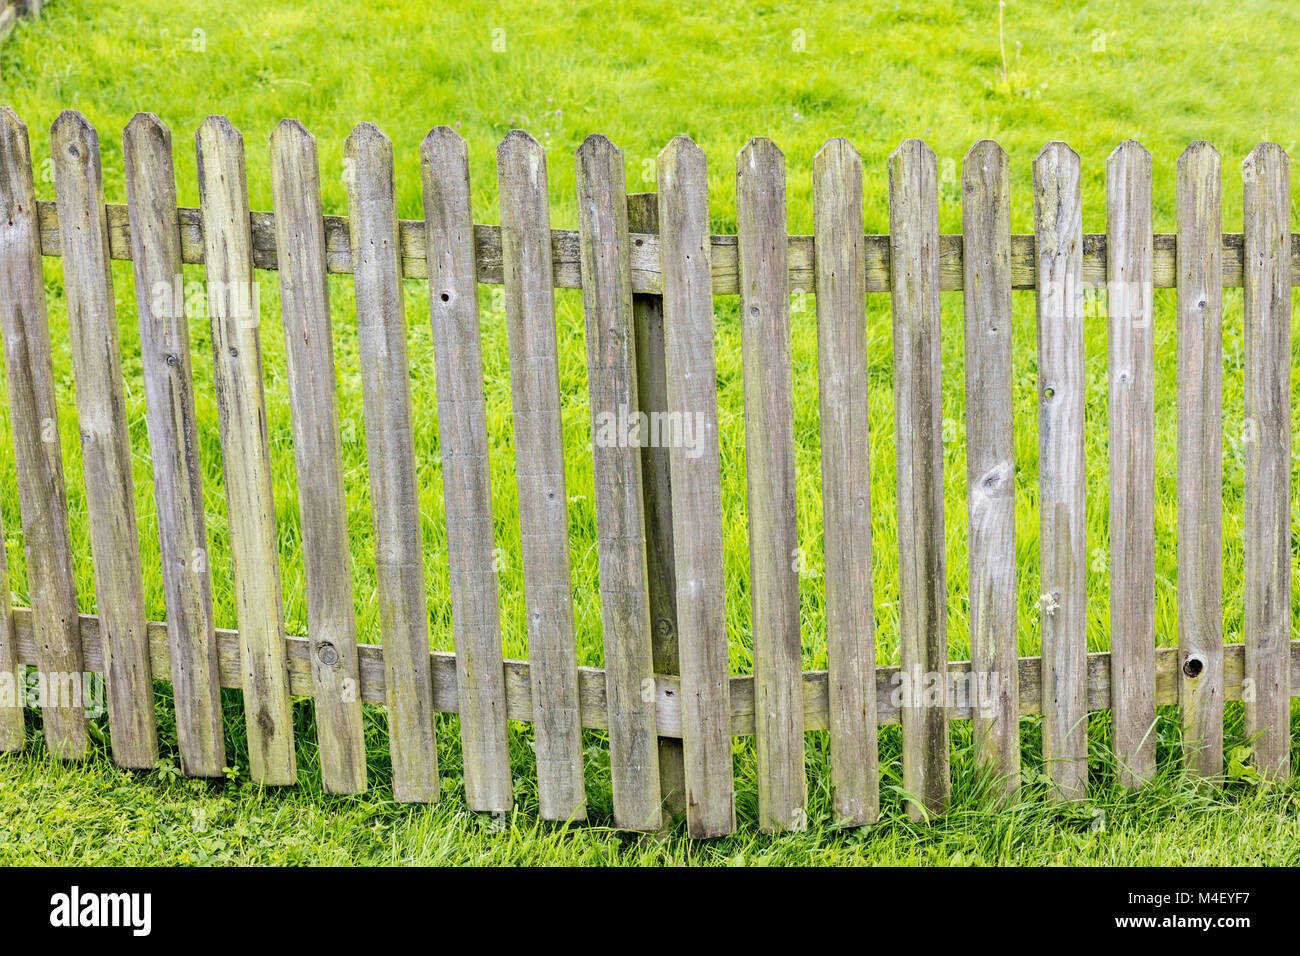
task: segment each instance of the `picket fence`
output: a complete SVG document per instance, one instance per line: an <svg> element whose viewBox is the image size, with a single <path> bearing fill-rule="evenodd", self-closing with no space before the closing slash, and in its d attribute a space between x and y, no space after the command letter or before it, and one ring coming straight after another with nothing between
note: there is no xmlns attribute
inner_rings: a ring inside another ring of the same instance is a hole
<svg viewBox="0 0 1300 956"><path fill-rule="evenodd" d="M226 767L220 688L242 688L252 778L273 786L297 780L291 696L313 698L324 788L350 794L367 788L361 705L388 707L395 799L434 802L440 793L434 713L459 713L466 803L475 811L508 811L514 801L506 722L533 722L540 815L547 820L584 820L583 728L608 732L615 824L648 831L682 811L695 838L734 831L733 736L754 735L761 828L800 829L806 822L805 732L829 730L834 816L848 826L879 817L878 726L901 722L903 782L916 817L942 812L949 798L949 721L973 720L979 754L1013 800L1020 779L1019 716L1041 713L1045 767L1062 799L1082 797L1087 781L1087 712L1110 708L1123 783L1138 787L1154 774L1156 706L1180 705L1187 770L1213 779L1223 770L1223 701L1242 699L1254 765L1263 777L1289 776L1290 712L1300 648L1290 637L1290 302L1294 276L1288 156L1264 143L1245 159L1244 233L1221 232L1221 159L1209 143L1193 143L1177 162L1177 235L1153 235L1150 154L1131 141L1107 160L1106 236L1082 233L1080 159L1064 142L1047 144L1033 163L1035 234L1010 234L1008 155L993 141L977 142L962 166L963 234L939 235L937 158L922 141L907 140L889 157L889 236L864 236L862 162L847 140L831 139L814 159L814 236L787 236L784 157L769 139L751 139L737 158L737 236L711 236L704 153L677 137L658 155L657 194L627 195L623 155L601 135L577 150L578 232L550 229L545 151L527 132L511 131L498 149L501 226L473 224L466 143L449 127L434 128L420 147L425 220L397 220L392 143L369 123L348 138L348 218L323 216L315 139L296 121L283 121L270 136L274 213L249 211L242 135L222 116L197 130L200 209L177 208L170 134L154 115L138 114L124 131L127 205L105 204L97 133L79 113L63 112L51 129L57 201L36 200L27 128L10 110L0 112L0 313L31 609L12 608L4 564L0 569L0 679L39 669L44 737L53 755L76 760L88 751L82 702L57 692L71 674L105 673L113 758L123 767L153 768L158 756L153 681L172 682L182 771L214 778ZM592 417L622 409L703 415L703 451L593 442L605 669L577 667L553 288L582 288ZM792 287L816 291L828 670L801 671L789 311ZM504 284L530 660L502 660L477 284ZM714 296L741 296L754 674L729 674L714 341ZM900 663L875 665L865 311L868 294L892 294L898 509ZM428 279L456 654L430 653L401 280ZM382 645L357 643L341 461L327 273L354 274ZM257 269L279 269L307 589L308 637L285 637L258 326L251 290ZM1042 659L1017 657L1011 322L1013 289L1037 291ZM948 661L941 420L940 292L964 294L972 661ZM166 293L187 262L205 265L239 631L215 628L205 526L186 314ZM1089 654L1085 643L1084 288L1108 288L1111 652ZM1154 631L1153 288L1177 288L1179 647L1157 648ZM1221 493L1222 288L1244 286L1246 445L1244 644L1223 644ZM133 261L168 622L146 622L110 259ZM41 257L62 255L99 614L78 615ZM24 712L0 705L0 750L24 747Z"/></svg>

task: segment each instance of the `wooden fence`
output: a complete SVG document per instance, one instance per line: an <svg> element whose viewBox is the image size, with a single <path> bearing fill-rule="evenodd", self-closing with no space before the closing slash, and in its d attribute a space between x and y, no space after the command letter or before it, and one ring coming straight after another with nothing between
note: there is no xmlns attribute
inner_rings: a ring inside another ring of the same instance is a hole
<svg viewBox="0 0 1300 956"><path fill-rule="evenodd" d="M1045 764L1062 799L1082 796L1087 779L1087 712L1110 708L1123 782L1138 787L1153 775L1156 706L1180 705L1187 769L1212 778L1223 770L1223 701L1243 699L1254 764L1263 777L1289 776L1291 693L1300 686L1300 642L1290 641L1290 301L1294 277L1288 157L1274 144L1259 145L1245 161L1244 233L1222 233L1220 157L1208 143L1193 143L1177 163L1178 234L1152 235L1151 156L1136 142L1121 143L1107 162L1106 236L1082 233L1079 157L1063 143L1049 143L1033 162L1035 234L1010 234L1008 156L995 142L976 143L962 167L963 235L939 235L937 158L922 141L907 140L889 158L890 236L864 236L862 162L846 140L831 139L814 160L814 236L787 236L784 158L770 140L752 139L737 159L737 236L711 236L704 153L680 136L658 156L658 194L627 195L622 153L593 135L577 151L579 231L550 229L545 151L528 133L512 131L498 148L501 227L473 225L466 143L440 126L420 146L425 220L397 220L392 143L372 124L358 126L346 143L348 218L323 216L315 140L298 122L284 121L270 138L274 213L249 211L242 135L223 118L211 117L197 131L200 209L177 208L170 133L153 115L137 114L123 134L128 204L104 204L97 134L80 114L64 112L51 128L57 201L36 200L26 126L10 111L0 112L0 314L32 609L11 608L7 581L0 581L0 678L105 672L113 757L123 767L151 768L158 757L153 680L172 682L183 771L219 777L225 764L220 687L242 688L252 777L270 785L297 779L291 696L313 698L324 788L342 794L367 788L361 705L387 706L396 799L433 802L440 795L434 713L458 713L469 808L502 812L513 805L506 722L533 722L540 816L551 821L585 818L582 728L608 732L616 824L650 830L683 809L693 837L723 836L735 828L732 737L755 736L761 827L799 830L806 820L805 732L829 730L834 816L850 826L879 816L878 726L901 723L903 779L917 817L944 810L949 794L949 721L972 719L980 753L1013 798L1020 777L1019 716L1041 713ZM700 452L593 441L605 669L577 667L553 288L582 288L593 424L600 412L699 413L705 423ZM802 672L795 519L790 289L817 293L828 670ZM502 660L477 284L504 284L530 661ZM714 338L714 296L740 295L755 673L729 674ZM892 294L901 657L897 667L875 664L865 324L868 294ZM354 275L382 644L357 643L341 463L327 273ZM430 653L402 278L428 279L456 654ZM309 637L285 637L254 282L256 269L279 269L301 516ZM1012 443L1012 290L1037 292L1042 658L1018 658ZM1084 288L1108 287L1111 652L1088 654L1085 643ZM940 291L964 293L972 660L948 661L941 402ZM205 264L238 632L215 628L207 546L186 317L166 291L187 262ZM1154 631L1153 288L1177 288L1179 648L1157 648ZM1221 575L1221 289L1244 286L1246 445L1244 644L1224 644ZM133 261L168 623L146 622L110 259ZM99 614L78 615L41 257L62 255ZM42 696L44 736L52 753L72 760L87 753L87 721L80 701ZM0 706L0 749L24 746L23 710Z"/></svg>

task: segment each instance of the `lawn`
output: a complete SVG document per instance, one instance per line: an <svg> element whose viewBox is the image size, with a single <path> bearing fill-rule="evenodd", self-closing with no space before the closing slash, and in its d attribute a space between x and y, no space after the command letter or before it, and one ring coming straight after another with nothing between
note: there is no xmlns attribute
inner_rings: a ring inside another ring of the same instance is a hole
<svg viewBox="0 0 1300 956"><path fill-rule="evenodd" d="M1224 156L1224 229L1241 230L1241 159L1266 137L1295 150L1300 106L1278 81L1300 63L1300 10L1279 2L1050 5L904 2L897 5L686 3L673 6L509 1L478 10L406 2L224 5L184 0L113 5L59 0L0 44L0 99L29 123L40 198L54 198L47 129L62 108L80 109L101 132L107 200L124 203L120 131L137 110L155 111L173 130L181 204L198 205L192 133L206 114L225 113L245 134L252 208L271 209L267 136L281 117L301 118L319 140L325 212L345 214L342 143L356 122L374 120L395 142L399 216L421 219L418 143L433 124L453 124L468 141L476 222L498 223L494 148L511 127L524 126L547 146L553 227L577 228L573 152L589 132L604 132L624 151L630 189L652 189L655 154L674 134L690 134L708 154L713 231L735 232L735 155L750 135L770 135L786 153L791 232L812 232L811 158L828 137L847 136L863 154L867 231L888 232L886 157L904 137L923 136L940 158L940 230L959 233L961 156L977 138L996 138L1011 155L1012 231L1032 232L1031 159L1046 140L1066 139L1083 157L1084 231L1104 232L1104 159L1119 140L1137 137L1155 158L1155 230L1174 231L1174 161L1191 139L1210 139ZM0 759L0 862L615 862L1300 863L1300 790L1293 784L1260 793L1246 777L1210 792L1168 770L1178 746L1176 711L1160 715L1160 779L1136 796L1117 789L1106 747L1109 718L1092 716L1093 767L1088 804L1064 809L1043 800L1037 722L1024 720L1026 801L1014 811L993 810L971 765L968 728L954 725L954 811L929 827L909 824L903 811L897 728L882 730L883 823L861 832L831 830L825 734L807 736L812 793L807 834L756 836L752 745L736 742L739 836L699 846L675 830L659 839L633 839L610 830L608 752L601 734L586 735L591 828L538 825L529 728L511 727L518 812L498 821L464 810L455 717L439 717L445 798L434 808L393 804L383 711L367 711L371 792L353 799L320 794L310 703L296 703L301 787L267 793L248 782L238 693L226 692L230 779L215 784L177 779L171 701L160 698L159 723L167 758L147 776L114 770L105 752L107 723L96 726L101 749L87 767L56 767L45 756L33 717L29 753ZM580 293L556 291L579 664L602 665L590 429ZM815 301L796 294L792 314L804 669L825 667ZM498 287L481 287L481 306L505 654L527 657L504 313ZM732 672L751 668L742 376L736 298L718 298L716 334ZM875 596L878 662L897 661L897 551L889 297L868 298ZM426 284L405 284L432 646L453 649ZM339 275L330 282L358 623L363 641L379 641L352 279ZM306 633L305 591L277 275L261 273L263 354L287 629ZM1038 653L1037 422L1033 294L1015 294L1014 339L1020 654ZM960 294L943 299L945 458L950 658L968 657L963 338ZM1089 650L1108 648L1105 298L1090 297L1086 321ZM1161 645L1176 645L1174 298L1167 289L1156 295L1156 632ZM1225 292L1224 594L1226 640L1241 641L1243 428L1241 293ZM165 618L131 267L114 265L149 616ZM94 612L94 592L60 260L47 259L46 275L80 607ZM217 625L235 627L209 336L203 319L191 326ZM0 410L0 503L16 604L29 604L7 410ZM1228 705L1228 749L1242 742L1240 706ZM186 270L201 296L202 268Z"/></svg>

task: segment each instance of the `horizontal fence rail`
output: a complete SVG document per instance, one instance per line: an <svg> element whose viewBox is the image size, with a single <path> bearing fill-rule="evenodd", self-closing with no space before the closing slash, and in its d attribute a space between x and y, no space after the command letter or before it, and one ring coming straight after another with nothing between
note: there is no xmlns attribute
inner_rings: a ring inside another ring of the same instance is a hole
<svg viewBox="0 0 1300 956"><path fill-rule="evenodd" d="M358 794L368 787L362 704L387 708L395 800L433 803L441 792L435 713L458 714L466 804L475 811L505 812L515 803L507 721L532 723L540 817L571 822L587 818L584 728L608 734L614 824L652 832L680 813L694 838L736 830L733 737L754 737L758 827L769 832L807 827L806 732L828 731L833 815L845 827L880 817L879 727L898 724L908 813L920 820L951 802L950 723L971 720L977 761L994 773L1002 800L1016 800L1021 773L1020 717L1041 715L1044 769L1057 799L1087 794L1089 712L1111 711L1120 784L1140 788L1156 773L1156 707L1178 705L1188 772L1222 777L1224 701L1242 701L1253 767L1264 780L1290 776L1292 698L1300 691L1300 641L1291 640L1291 289L1300 283L1300 246L1290 232L1290 160L1276 144L1261 144L1244 162L1244 232L1222 233L1220 156L1196 142L1178 160L1176 234L1152 232L1152 157L1136 142L1121 143L1106 163L1106 234L1082 233L1081 160L1065 143L1048 143L1033 162L1034 234L1011 234L1008 155L990 140L971 147L961 175L963 234L940 235L937 157L921 140L907 140L889 157L889 235L864 234L862 159L845 139L832 139L814 158L814 236L787 235L786 159L770 139L752 139L736 157L737 236L710 234L705 154L678 136L658 156L658 194L628 194L622 153L605 137L590 136L576 154L579 230L551 229L546 152L527 132L512 130L496 151L501 226L473 224L467 144L440 126L419 147L424 220L397 219L393 144L374 124L360 124L346 142L347 217L322 215L316 140L299 122L284 120L271 135L273 213L249 210L243 136L223 117L208 117L196 134L200 208L177 208L171 134L155 116L139 113L123 134L127 204L105 203L98 134L79 113L63 112L52 128L56 199L36 198L27 129L12 111L0 110L0 315L30 608L11 606L6 555L0 549L0 751L26 745L22 697L35 667L46 743L57 758L83 758L90 742L78 675L105 674L113 760L148 769L159 757L153 681L172 682L181 767L188 776L220 777L226 765L220 688L241 689L253 779L293 785L300 773L291 698L312 699L323 789ZM604 668L578 667L555 288L583 290ZM802 670L790 294L816 293L828 669ZM503 284L529 661L504 659L477 285ZM714 298L739 295L754 674L730 674ZM404 278L428 279L455 653L431 652ZM381 643L358 643L328 274L353 275ZM1012 290L1035 291L1042 657L1019 657L1012 401ZM286 634L264 381L256 270L278 270L306 586L307 636ZM183 303L154 295L188 264L204 265L237 630L215 627L188 326ZM1155 288L1177 290L1178 647L1155 646ZM1088 561L1085 433L1084 290L1106 288L1110 652L1087 652ZM1246 442L1243 643L1222 643L1222 290L1243 288ZM124 389L111 261L132 260L167 623L146 621ZM98 613L80 614L64 475L42 257L62 257ZM897 541L873 542L865 296L889 292L891 305ZM945 515L941 292L963 294L968 513ZM600 440L601 418L621 412L698 415L699 449ZM947 525L969 531L971 661L949 661ZM877 665L872 555L897 547L899 662Z"/></svg>

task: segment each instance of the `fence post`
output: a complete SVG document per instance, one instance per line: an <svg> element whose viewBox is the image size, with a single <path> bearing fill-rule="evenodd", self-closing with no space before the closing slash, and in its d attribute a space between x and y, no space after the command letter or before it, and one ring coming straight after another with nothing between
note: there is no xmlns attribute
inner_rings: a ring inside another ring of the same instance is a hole
<svg viewBox="0 0 1300 956"><path fill-rule="evenodd" d="M668 448L645 445L641 449L647 570L652 631L653 668L656 674L680 675L677 640L676 578L673 551L671 492ZM667 412L666 379L664 356L663 297L659 294L639 293L633 294L633 320L635 340L638 404L645 415ZM682 739L661 737L659 741L659 767L664 816L684 814L686 808ZM658 234L658 197L656 192L630 193L627 198L629 232L635 234ZM644 242L633 238L633 249Z"/></svg>

